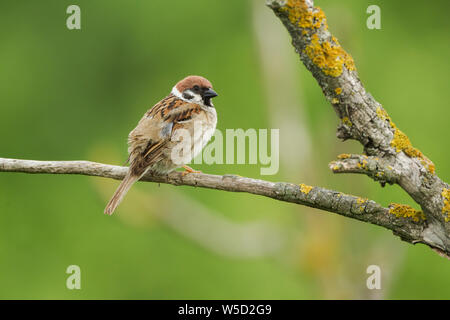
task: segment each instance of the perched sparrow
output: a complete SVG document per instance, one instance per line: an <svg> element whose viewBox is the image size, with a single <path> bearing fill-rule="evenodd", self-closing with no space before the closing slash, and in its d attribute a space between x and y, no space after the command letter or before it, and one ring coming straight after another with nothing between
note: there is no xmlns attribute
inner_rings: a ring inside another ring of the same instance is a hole
<svg viewBox="0 0 450 320"><path fill-rule="evenodd" d="M203 148L210 139L215 131L217 120L217 114L211 99L217 96L208 80L199 76L189 76L176 84L169 95L151 108L142 118L135 129L131 131L128 137L129 168L125 177L106 207L104 213L111 215L135 181L138 181L148 170L157 174L165 174L179 167L184 167L186 173L197 172L186 166Z"/></svg>

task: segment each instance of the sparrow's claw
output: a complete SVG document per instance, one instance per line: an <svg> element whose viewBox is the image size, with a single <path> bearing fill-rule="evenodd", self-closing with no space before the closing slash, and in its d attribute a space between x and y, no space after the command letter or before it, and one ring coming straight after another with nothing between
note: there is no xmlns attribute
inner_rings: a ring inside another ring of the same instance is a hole
<svg viewBox="0 0 450 320"><path fill-rule="evenodd" d="M200 171L195 170L190 167L186 165L185 165L182 167L186 170L182 172L182 176L184 176L190 173L203 173Z"/></svg>

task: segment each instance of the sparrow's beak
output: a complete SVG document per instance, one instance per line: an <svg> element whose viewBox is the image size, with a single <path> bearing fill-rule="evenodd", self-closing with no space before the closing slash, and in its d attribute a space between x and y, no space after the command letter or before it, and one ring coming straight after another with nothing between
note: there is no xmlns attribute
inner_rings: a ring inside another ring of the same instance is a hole
<svg viewBox="0 0 450 320"><path fill-rule="evenodd" d="M203 95L206 98L213 98L218 96L218 94L212 89L210 88L204 92Z"/></svg>

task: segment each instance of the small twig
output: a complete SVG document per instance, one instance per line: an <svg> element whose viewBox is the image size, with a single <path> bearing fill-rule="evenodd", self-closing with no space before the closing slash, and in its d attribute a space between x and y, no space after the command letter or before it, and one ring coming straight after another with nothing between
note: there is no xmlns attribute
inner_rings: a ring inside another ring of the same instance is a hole
<svg viewBox="0 0 450 320"><path fill-rule="evenodd" d="M349 173L364 174L379 182L384 186L386 183L393 184L397 182L400 177L400 171L395 169L388 163L382 159L372 156L349 154L343 154L338 156L338 160L330 162L329 167L334 173Z"/></svg>

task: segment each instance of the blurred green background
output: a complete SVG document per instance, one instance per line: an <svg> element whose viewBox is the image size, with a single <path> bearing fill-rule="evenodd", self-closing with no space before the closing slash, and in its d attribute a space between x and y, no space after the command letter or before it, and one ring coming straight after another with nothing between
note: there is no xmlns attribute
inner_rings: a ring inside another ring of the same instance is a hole
<svg viewBox="0 0 450 320"><path fill-rule="evenodd" d="M169 93L176 81L191 73L209 78L220 95L214 102L219 115L218 128L280 128L280 172L274 176L260 176L260 165L201 165L194 168L217 174L230 173L271 180L318 185L369 198L388 206L390 201L417 206L398 186L382 187L365 176L333 175L326 165L340 153L362 152L356 141L339 142L334 135L338 119L319 88L296 56L284 27L261 0L183 0L11 1L0 2L0 157L48 160L89 160L121 165L126 159L126 136L148 108ZM90 177L0 173L0 299L281 299L450 298L450 263L422 245L413 246L404 243L384 229L312 209L245 194L143 183L136 184L114 216L104 216L103 208L119 182ZM435 162L438 176L450 182L450 164L448 160L448 127L450 113L447 102L450 47L449 43L448 0L435 0L430 4L408 1L315 0L326 13L331 31L354 57L362 82L421 151ZM382 291L366 289L366 268L373 263L382 269ZM381 6L382 30L366 29L367 7L373 3ZM67 290L65 269L72 264L81 266L81 290ZM80 5L82 30L66 29L66 9L71 4Z"/></svg>

